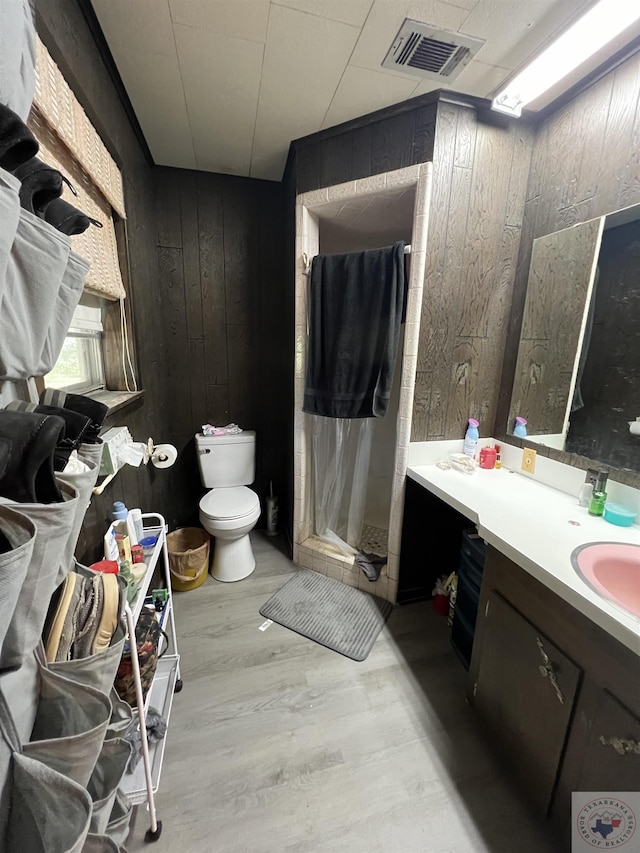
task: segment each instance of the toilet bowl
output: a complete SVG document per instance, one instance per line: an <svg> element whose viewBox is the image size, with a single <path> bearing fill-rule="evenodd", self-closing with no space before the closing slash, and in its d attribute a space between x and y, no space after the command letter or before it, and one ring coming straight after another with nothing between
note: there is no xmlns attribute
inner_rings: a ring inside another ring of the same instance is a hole
<svg viewBox="0 0 640 853"><path fill-rule="evenodd" d="M256 566L249 535L260 515L260 504L257 494L245 486L212 488L199 502L200 520L203 526L215 539L213 560L211 574L216 580L227 582L238 581L250 575Z"/></svg>

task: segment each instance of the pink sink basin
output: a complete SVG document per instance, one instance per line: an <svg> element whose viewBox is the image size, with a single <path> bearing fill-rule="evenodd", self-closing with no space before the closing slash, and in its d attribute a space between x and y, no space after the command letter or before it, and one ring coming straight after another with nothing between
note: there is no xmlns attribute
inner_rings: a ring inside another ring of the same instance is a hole
<svg viewBox="0 0 640 853"><path fill-rule="evenodd" d="M596 592L604 598L616 604L640 620L640 545L611 542L599 542L580 546L574 550L571 557L573 566L579 576Z"/></svg>

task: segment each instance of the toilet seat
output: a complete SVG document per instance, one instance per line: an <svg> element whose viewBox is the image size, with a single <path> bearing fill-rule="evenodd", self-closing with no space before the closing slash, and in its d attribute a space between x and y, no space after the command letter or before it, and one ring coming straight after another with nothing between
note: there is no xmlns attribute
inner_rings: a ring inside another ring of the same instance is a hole
<svg viewBox="0 0 640 853"><path fill-rule="evenodd" d="M209 491L201 500L199 506L201 513L213 521L239 521L253 514L259 507L259 499L257 494L245 486L234 487L216 488Z"/></svg>

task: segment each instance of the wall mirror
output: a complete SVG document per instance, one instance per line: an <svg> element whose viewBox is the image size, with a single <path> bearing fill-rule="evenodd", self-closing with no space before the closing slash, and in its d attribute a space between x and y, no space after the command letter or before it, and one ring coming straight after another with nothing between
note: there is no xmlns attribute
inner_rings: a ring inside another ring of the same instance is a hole
<svg viewBox="0 0 640 853"><path fill-rule="evenodd" d="M536 442L584 456L607 466L640 472L640 436L630 424L640 417L640 204L540 237L534 241L506 435L513 435L516 415L527 419L527 437Z"/></svg>

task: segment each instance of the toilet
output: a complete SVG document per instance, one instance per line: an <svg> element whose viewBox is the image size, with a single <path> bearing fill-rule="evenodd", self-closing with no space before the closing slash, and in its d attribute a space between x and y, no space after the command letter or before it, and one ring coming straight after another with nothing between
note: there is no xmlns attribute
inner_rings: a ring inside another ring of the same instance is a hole
<svg viewBox="0 0 640 853"><path fill-rule="evenodd" d="M203 526L215 539L213 562L211 573L215 579L225 582L238 581L250 575L256 566L249 536L261 513L258 495L247 486L255 480L255 431L244 431L236 435L206 436L199 433L195 437L199 469L203 486L210 489L199 502L200 520Z"/></svg>

